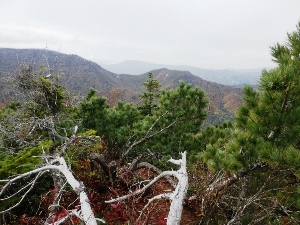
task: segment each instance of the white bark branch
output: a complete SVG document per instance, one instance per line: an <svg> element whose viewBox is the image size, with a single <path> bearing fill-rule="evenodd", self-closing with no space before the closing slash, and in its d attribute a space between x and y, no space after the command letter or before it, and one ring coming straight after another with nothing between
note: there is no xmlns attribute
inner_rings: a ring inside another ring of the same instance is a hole
<svg viewBox="0 0 300 225"><path fill-rule="evenodd" d="M163 193L165 194L161 194L153 197L154 198L149 199L147 204L145 205L140 214L137 220L138 221L140 221L141 217L142 217L143 213L148 207L150 204L156 200L165 199L165 198L170 199L171 195L170 197L170 193Z"/></svg>
<svg viewBox="0 0 300 225"><path fill-rule="evenodd" d="M172 193L171 194L170 198L172 202L171 203L169 214L167 218L167 225L180 225L181 218L183 206L183 202L185 198L188 188L188 176L186 168L186 152L180 154L182 154L182 159L180 160L176 160L175 163L181 166L176 175L178 182L177 186L174 192ZM174 163L174 160L169 160L169 161Z"/></svg>
<svg viewBox="0 0 300 225"><path fill-rule="evenodd" d="M165 176L168 175L176 176L176 172L174 171L165 171L156 177L146 185L143 188L139 189L132 193L124 196L113 199L104 202L107 203L113 203L122 201L134 196L137 195L144 193L145 191L159 180Z"/></svg>
<svg viewBox="0 0 300 225"><path fill-rule="evenodd" d="M155 173L158 175L162 173L162 171L156 167L150 164L151 163L144 162L142 162L138 164L136 168L138 169L141 168L146 168ZM177 184L176 183L170 176L165 176L166 179L171 186L175 189Z"/></svg>
<svg viewBox="0 0 300 225"><path fill-rule="evenodd" d="M80 199L80 203L81 209L79 214L81 219L85 222L86 225L97 225L97 223L89 203L89 200L84 190L84 186L78 181L75 178L67 166L67 165L63 157L60 157L60 165L50 165L39 168L28 172L18 176L8 181L3 187L0 192L0 197L11 184L18 180L31 175L42 171L51 170L56 170L63 174L68 182L72 188L78 195ZM8 211L17 206L15 205L4 211L0 212L1 213L7 212ZM21 199L20 202L23 200L26 195L31 189L29 189Z"/></svg>
<svg viewBox="0 0 300 225"><path fill-rule="evenodd" d="M77 126L76 126L72 135L69 139L64 145L58 155L52 158L52 160L47 161L48 164L42 167L17 176L13 178L5 180L0 180L0 182L6 182L6 184L1 188L0 193L1 197L9 188L13 183L21 179L37 173L40 173L36 177L32 182L30 187L25 193L18 203L4 211L0 212L3 213L9 211L18 205L19 205L33 187L37 179L43 172L48 171L57 172L63 174L68 184L69 184L79 197L80 203L80 209L71 211L73 215L77 215L86 225L97 225L96 219L91 208L90 202L86 193L84 189L84 185L76 179L67 165L65 160L62 155L64 155L66 151L67 146L71 144L76 137ZM20 192L18 191L10 196L1 199L4 200L13 196L14 196ZM57 224L62 223L66 218L62 218ZM69 218L69 215L65 216ZM57 165L52 165L55 163Z"/></svg>
<svg viewBox="0 0 300 225"><path fill-rule="evenodd" d="M158 195L150 199L142 211L142 212L148 207L150 203L157 199L168 198L171 200L171 204L169 214L167 218L167 225L179 225L181 220L181 216L183 207L183 202L185 198L187 192L188 186L188 177L186 167L186 152L182 153L182 159L178 160L170 159L169 161L177 165L180 165L180 169L177 171L165 171L160 174L156 177L144 187L130 194L120 197L106 201L106 203L113 203L125 200L136 195L140 194L145 192L147 188L151 187L155 183L163 177L168 176L173 176L177 178L178 182L175 190L171 193L166 193Z"/></svg>
<svg viewBox="0 0 300 225"><path fill-rule="evenodd" d="M27 198L28 193L33 189L34 185L39 177L40 177L41 173L41 171L30 184L31 184L29 189L25 192L19 201L20 202L18 202L12 206L7 209L0 212L0 214L2 214L11 210L18 206L23 201L26 196ZM8 197L3 199L3 200L8 199L14 196L18 193L20 192L18 190L18 192Z"/></svg>

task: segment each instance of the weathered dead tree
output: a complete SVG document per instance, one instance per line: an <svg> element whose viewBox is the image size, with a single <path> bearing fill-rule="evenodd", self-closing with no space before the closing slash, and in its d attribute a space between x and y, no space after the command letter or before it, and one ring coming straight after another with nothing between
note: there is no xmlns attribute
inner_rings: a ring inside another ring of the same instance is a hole
<svg viewBox="0 0 300 225"><path fill-rule="evenodd" d="M122 201L130 198L134 196L142 194L159 180L167 176L173 176L178 179L177 185L174 191L170 193L164 193L151 198L143 209L141 214L138 220L140 220L143 212L150 204L156 200L163 199L171 199L171 204L169 212L167 219L167 225L179 225L181 220L181 216L183 207L183 202L185 198L187 192L188 186L188 177L186 167L186 152L183 153L181 153L182 157L180 160L170 159L169 162L180 166L179 170L175 171L165 171L161 173L146 185L142 188L137 190L134 192L124 196L106 201L106 203L113 203Z"/></svg>
<svg viewBox="0 0 300 225"><path fill-rule="evenodd" d="M52 212L44 224L55 224L57 225L62 223L74 216L78 218L87 225L96 225L98 220L104 222L104 220L96 219L94 215L85 190L84 184L76 179L71 170L71 167L66 162L63 156L66 154L67 147L73 144L74 140L78 137L76 136L77 126L76 126L72 135L61 147L60 151L57 151L55 155L48 155L44 154L42 157L44 162L42 166L36 169L30 171L5 180L0 180L0 182L4 184L0 190L0 196L6 196L0 201L8 200L18 195L22 190L26 190L22 197L20 198L19 202L9 208L5 210L0 212L0 214L7 212L18 206L27 195L36 183L37 179L45 173L50 172L54 176L60 177L62 175L66 183L70 185L73 190L77 195L79 199L79 205L73 209L69 210L67 215L61 218L57 221L52 221ZM25 178L33 176L34 175L36 176L30 183L14 193L10 194L10 188L17 182ZM49 209L57 207L60 202L55 200L59 198L57 197L62 194L63 190L66 185L64 185L59 191L52 205L49 206Z"/></svg>

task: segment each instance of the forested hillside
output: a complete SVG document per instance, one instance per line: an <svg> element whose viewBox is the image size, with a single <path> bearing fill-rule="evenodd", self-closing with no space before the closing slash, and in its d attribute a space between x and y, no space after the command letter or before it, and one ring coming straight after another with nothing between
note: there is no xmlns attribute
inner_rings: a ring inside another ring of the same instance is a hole
<svg viewBox="0 0 300 225"><path fill-rule="evenodd" d="M111 82L116 85L123 83L122 79L127 80L126 86L132 90L143 90L137 97L138 105L121 101L112 105L109 99L97 94L95 89L89 89L85 96L74 103L74 98L60 82L60 76L52 68L23 65L15 71L12 77L10 90L18 96L18 101L13 101L0 109L0 224L85 224L89 225L106 224L204 225L243 224L300 224L300 47L300 22L296 31L288 34L287 43L278 43L271 48L272 60L278 65L273 69L263 71L258 87L247 86L243 90L243 103L237 109L234 122L227 121L202 128L211 106L205 92L195 84L199 80L187 72L160 70L142 76L135 82L130 82L124 77L112 73ZM208 85L207 91L218 92ZM102 70L95 63L94 70ZM177 78L170 82L169 75ZM219 86L225 92L227 87ZM93 71L89 66L86 71Z"/></svg>
<svg viewBox="0 0 300 225"><path fill-rule="evenodd" d="M98 95L108 97L111 104L116 104L118 100L128 102L139 103L138 95L144 91L143 87L141 83L145 82L147 78L147 73L138 76L128 75L121 75L112 73L104 69L95 63L74 55L68 55L46 50L26 49L8 49L2 48L0 51L0 68L2 83L4 88L0 90L0 96L2 101L6 101L10 92L10 84L5 82L4 78L11 77L21 64L26 64L30 63L38 70L41 65L50 69L49 72L60 75L61 79L61 84L65 86L69 92L82 96L86 94L90 88L95 88ZM186 71L181 71L161 69L152 71L153 76L161 83L162 89L169 90L178 87L180 79L186 83L190 83L195 86L199 86L207 95L210 101L209 110L208 124L220 123L225 119L233 120L233 114L241 102L242 96L240 89L211 82L206 81Z"/></svg>
<svg viewBox="0 0 300 225"><path fill-rule="evenodd" d="M242 97L241 90L230 86L222 85L204 80L198 77L193 75L187 71L182 71L162 69L151 71L153 77L159 81L161 85L162 89L170 90L176 88L182 80L185 83L200 87L207 95L210 103L208 107L209 107L209 119L208 123L210 124L219 123L225 120L232 120L235 112L237 108L242 102ZM144 91L140 84L146 80L148 74L144 74L139 76L121 75L119 78L122 83L126 83L130 88L131 90L135 90L138 92Z"/></svg>

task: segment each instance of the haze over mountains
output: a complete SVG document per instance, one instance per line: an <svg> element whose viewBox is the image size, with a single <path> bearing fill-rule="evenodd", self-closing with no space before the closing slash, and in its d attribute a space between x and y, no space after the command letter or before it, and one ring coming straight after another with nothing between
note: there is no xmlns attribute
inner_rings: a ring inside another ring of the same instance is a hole
<svg viewBox="0 0 300 225"><path fill-rule="evenodd" d="M188 71L194 75L201 77L203 79L221 84L228 85L242 85L246 84L255 85L259 79L263 68L251 69L231 69L217 70L205 69L192 66L184 65L169 65L150 63L141 61L133 60L129 60L121 63L113 64L101 64L102 67L112 72L120 74L127 74L138 75L152 70L164 68L172 70Z"/></svg>
<svg viewBox="0 0 300 225"><path fill-rule="evenodd" d="M69 55L47 50L33 49L18 49L0 48L0 100L4 104L10 97L10 84L6 81L17 71L21 64L33 64L38 70L41 65L47 66L52 74L60 74L61 78L61 83L72 93L84 96L89 89L93 88L97 90L99 95L106 96L111 105L115 104L118 100L129 102L138 103L139 99L138 95L144 91L142 83L146 81L148 76L148 72L138 75L129 75L122 73L119 74L110 72L93 62L82 58L76 55ZM190 83L194 86L199 86L206 94L210 102L208 109L210 123L217 123L228 119L232 120L235 110L242 100L241 89L204 80L188 71L183 71L163 68L163 69L152 70L153 77L161 83L162 88L167 90L175 88L179 85L179 82Z"/></svg>

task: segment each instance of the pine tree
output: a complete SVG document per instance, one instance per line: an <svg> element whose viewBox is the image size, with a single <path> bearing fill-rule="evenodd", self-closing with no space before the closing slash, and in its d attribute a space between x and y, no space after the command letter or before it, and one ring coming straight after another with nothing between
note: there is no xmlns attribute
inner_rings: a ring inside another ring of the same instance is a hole
<svg viewBox="0 0 300 225"><path fill-rule="evenodd" d="M237 118L237 126L241 129L248 131L251 138L255 138L264 142L265 149L256 149L261 157L276 164L281 163L300 169L299 164L289 160L289 154L294 154L300 150L300 145L300 90L300 22L297 27L297 31L288 35L288 41L285 45L277 44L271 48L273 61L277 63L277 67L268 71L264 70L260 80L258 91L254 91L252 87L247 87L244 91L245 99L245 103L240 109ZM300 154L296 158L300 161Z"/></svg>
<svg viewBox="0 0 300 225"><path fill-rule="evenodd" d="M113 155L120 153L120 150L125 147L126 142L134 132L133 125L135 123L141 119L140 111L133 104L120 102L113 108L109 108L105 98L103 97L96 96L96 90L90 89L85 98L80 104L77 110L76 117L77 119L81 120L81 124L84 129L91 129L96 131L98 136L104 139L107 144L109 149Z"/></svg>
<svg viewBox="0 0 300 225"><path fill-rule="evenodd" d="M146 89L146 92L143 93L139 95L141 100L142 100L142 104L139 108L141 111L143 116L144 115L153 115L153 113L157 108L157 99L159 98L160 94L160 88L161 86L157 80L153 78L153 76L151 72L150 74L149 72L147 81L143 83L143 85Z"/></svg>
<svg viewBox="0 0 300 225"><path fill-rule="evenodd" d="M242 199L251 199L251 196L262 196L255 200L256 204L244 205L250 208L242 213L239 219L245 225L255 220L250 214L259 214L261 207L256 207L260 204L266 209L260 222L265 223L276 224L283 219L288 223L294 224L299 223L300 219L299 211L300 207L299 201L300 195L299 189L300 167L300 64L300 22L295 32L288 34L287 44L277 44L271 48L273 61L277 63L277 68L263 71L257 90L250 86L244 88L244 102L237 112L233 129L229 130L226 136L221 138L217 142L206 145L206 149L202 154L202 158L208 167L219 173L223 170L232 175L220 184L232 187L229 192L237 194L242 186L245 191L241 196ZM237 207L232 205L230 210L234 211ZM230 203L224 203L228 207Z"/></svg>
<svg viewBox="0 0 300 225"><path fill-rule="evenodd" d="M137 131L137 137L143 137L151 128L151 133L160 132L143 143L143 145L139 147L140 151L144 151L148 149L152 151L157 155L157 159L165 159L161 162L161 166L170 156L177 157L180 152L185 150L189 151L197 148L197 141L194 135L198 134L202 124L206 117L205 109L208 101L203 91L197 87L191 87L193 85L180 82L179 87L175 89L167 91L162 91L159 100L157 109L152 116L147 116L142 120L135 124L135 127Z"/></svg>
<svg viewBox="0 0 300 225"><path fill-rule="evenodd" d="M245 87L243 91L244 97L244 102L237 112L234 134L235 138L228 142L228 148L222 148L227 154L231 154L235 160L234 161L239 164L238 168L249 166L249 163L254 162L258 159L276 165L281 164L289 167L300 169L300 154L298 154L300 147L300 85L300 22L297 27L297 31L288 35L288 41L285 45L277 44L271 48L273 60L278 66L273 69L263 71L259 84L258 91L250 86Z"/></svg>

